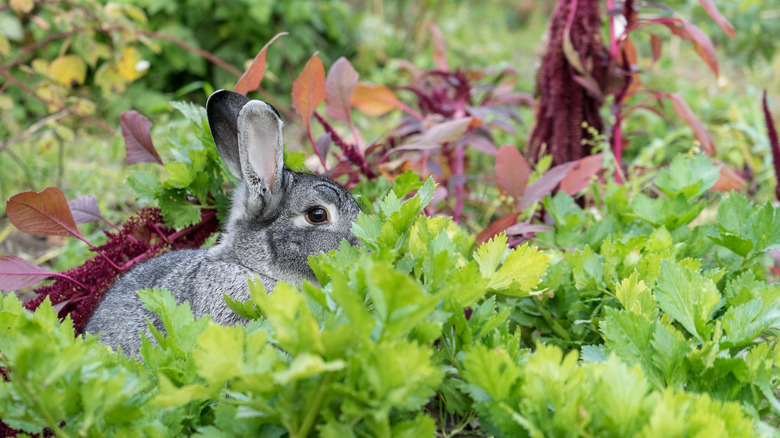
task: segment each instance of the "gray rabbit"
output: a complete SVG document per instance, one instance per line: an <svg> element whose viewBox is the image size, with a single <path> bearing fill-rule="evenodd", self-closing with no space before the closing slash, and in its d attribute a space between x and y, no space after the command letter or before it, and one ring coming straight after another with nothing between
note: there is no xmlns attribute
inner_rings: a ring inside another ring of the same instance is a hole
<svg viewBox="0 0 780 438"><path fill-rule="evenodd" d="M173 251L141 264L123 276L110 288L87 324L85 331L89 333L102 333L101 342L112 347L121 346L126 355L135 356L141 347L140 332L148 333L146 318L157 328L163 328L158 316L143 308L135 291L147 288L167 288L180 304L188 300L195 317L211 314L213 321L222 324L234 324L247 322L225 306L223 292L235 300L246 301L249 297L247 277L256 277L270 293L278 280L298 285L304 280L317 281L307 262L307 257L337 248L343 238L354 245L359 243L351 233L351 227L360 210L353 197L333 180L318 175L298 173L284 167L283 154L282 121L274 108L265 102L249 99L235 92L220 90L210 96L207 103L207 115L212 134L220 155L232 174L242 181L234 191L231 211L219 243L209 249Z"/></svg>

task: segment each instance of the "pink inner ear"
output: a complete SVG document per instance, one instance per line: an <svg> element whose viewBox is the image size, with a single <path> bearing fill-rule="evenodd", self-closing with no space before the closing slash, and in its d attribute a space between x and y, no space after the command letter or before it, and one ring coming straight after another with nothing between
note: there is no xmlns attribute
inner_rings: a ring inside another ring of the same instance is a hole
<svg viewBox="0 0 780 438"><path fill-rule="evenodd" d="M239 119L240 145L245 171L252 171L259 179L261 193L266 190L273 191L277 172L281 171L279 160L282 148L281 129L281 122L268 105L259 101L251 101L242 109Z"/></svg>

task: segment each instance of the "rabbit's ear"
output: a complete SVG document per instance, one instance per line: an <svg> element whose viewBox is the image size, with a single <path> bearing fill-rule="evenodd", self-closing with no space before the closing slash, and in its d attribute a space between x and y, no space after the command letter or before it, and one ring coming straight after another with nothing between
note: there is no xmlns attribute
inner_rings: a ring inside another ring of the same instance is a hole
<svg viewBox="0 0 780 438"><path fill-rule="evenodd" d="M243 178L238 141L238 118L240 110L250 101L244 95L224 89L215 92L210 96L206 104L208 121L214 141L220 155L231 173L238 178Z"/></svg>
<svg viewBox="0 0 780 438"><path fill-rule="evenodd" d="M244 179L249 187L260 197L264 197L268 192L273 195L278 193L278 189L282 183L283 159L283 150L282 121L275 108L263 101L253 100L243 106L239 112L237 125L238 129L238 142Z"/></svg>

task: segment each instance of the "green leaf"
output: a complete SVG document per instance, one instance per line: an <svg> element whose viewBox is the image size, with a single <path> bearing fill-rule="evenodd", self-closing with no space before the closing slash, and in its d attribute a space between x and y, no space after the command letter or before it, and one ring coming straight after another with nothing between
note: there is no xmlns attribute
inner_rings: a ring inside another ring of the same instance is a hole
<svg viewBox="0 0 780 438"><path fill-rule="evenodd" d="M675 263L664 260L661 265L661 271L654 291L659 307L666 313L685 327L685 329L700 341L710 334L712 329L708 324L721 299L720 295L711 279L705 279L698 271L682 264Z"/></svg>
<svg viewBox="0 0 780 438"><path fill-rule="evenodd" d="M660 171L655 182L656 186L670 198L682 194L688 202L701 196L718 181L720 167L713 164L712 160L702 154L692 156L689 160L683 155L677 155L668 167Z"/></svg>
<svg viewBox="0 0 780 438"><path fill-rule="evenodd" d="M500 268L496 269L506 250L506 235L502 233L484 244L478 250L474 257L480 268L481 275L488 280L488 287L507 295L516 296L528 296L541 282L549 261L551 257L540 252L534 247L530 247L527 241L521 246L510 251L507 255Z"/></svg>
<svg viewBox="0 0 780 438"><path fill-rule="evenodd" d="M280 385L288 385L292 382L310 378L310 377L344 369L347 364L341 360L336 360L328 362L324 361L322 357L308 353L302 353L294 358L292 362L287 369L275 372L273 376L274 382Z"/></svg>
<svg viewBox="0 0 780 438"><path fill-rule="evenodd" d="M657 306L653 296L643 281L639 279L638 272L634 271L629 278L623 279L620 283L616 285L616 296L626 310L634 313L643 315L653 321L657 315Z"/></svg>
<svg viewBox="0 0 780 438"><path fill-rule="evenodd" d="M467 350L462 360L463 366L463 378L470 384L475 386L486 393L492 401L499 401L507 399L515 395L516 389L522 375L520 368L510 358L506 351L498 349L492 350L482 344L475 344L471 349ZM473 388L469 389L473 397L482 400L480 393Z"/></svg>
<svg viewBox="0 0 780 438"><path fill-rule="evenodd" d="M780 328L780 302L776 301L764 303L760 298L753 300L728 309L721 320L724 333L726 333L721 343L726 347L737 347L753 343L759 335L770 328L775 329Z"/></svg>
<svg viewBox="0 0 780 438"><path fill-rule="evenodd" d="M393 188L392 189L398 199L401 199L410 192L418 189L423 186L419 176L411 169L395 177Z"/></svg>

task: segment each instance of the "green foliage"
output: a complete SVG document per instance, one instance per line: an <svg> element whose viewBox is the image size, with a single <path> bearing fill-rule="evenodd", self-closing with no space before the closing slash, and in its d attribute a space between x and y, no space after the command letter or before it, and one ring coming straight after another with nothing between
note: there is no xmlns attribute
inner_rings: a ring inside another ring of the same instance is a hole
<svg viewBox="0 0 780 438"><path fill-rule="evenodd" d="M69 322L59 323L48 301L33 314L23 309L14 296L6 297L0 309L0 362L11 379L0 384L0 412L10 425L34 433L48 427L61 434L141 434L163 436L306 436L310 435L433 436L437 430L449 436L468 430L498 436L753 436L768 426L760 421L780 406L773 392L778 387L776 334L780 326L780 288L765 283L757 264L725 248L711 260L718 229L712 226L656 228L632 214L616 215L604 234L555 229L540 235L540 242L564 239L584 249L575 252L539 251L527 244L511 249L502 233L476 249L472 237L449 218L419 216L435 191L432 180L421 183L409 174L374 203L378 216L361 215L353 229L366 246L347 246L309 259L320 285L305 283L300 291L282 283L269 295L258 282L250 282L251 300L227 304L250 321L246 326L220 327L205 317L195 321L187 303L177 304L167 291L142 291L138 294L148 309L161 315L165 331L151 326L152 339L144 342L141 364L100 346L95 337L75 338ZM594 210L582 210L561 194L544 202L554 207L556 220L575 228L589 226ZM777 209L748 205L733 195L721 203L720 209L743 208L760 230L762 221L775 221ZM630 197L626 187L609 187L604 202L606 211ZM691 174L678 179L680 191L712 170L693 165ZM762 239L764 251L775 243L771 235L755 232L744 239ZM699 188L685 206L697 209ZM479 417L479 430L471 430L474 417Z"/></svg>

